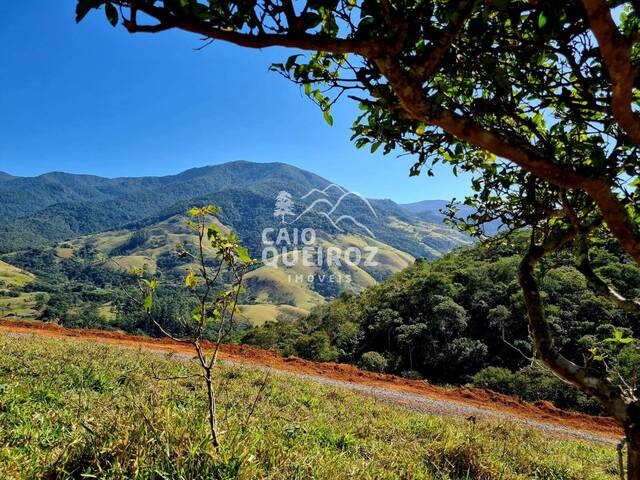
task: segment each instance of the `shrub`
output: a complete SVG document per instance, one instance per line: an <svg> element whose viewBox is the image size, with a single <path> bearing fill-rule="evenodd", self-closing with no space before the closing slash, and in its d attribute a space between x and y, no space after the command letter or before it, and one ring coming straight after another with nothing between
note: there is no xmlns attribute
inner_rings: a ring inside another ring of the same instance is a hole
<svg viewBox="0 0 640 480"><path fill-rule="evenodd" d="M519 372L512 372L507 369L499 367L488 367L481 370L472 377L472 384L476 387L489 389L504 394L514 394L522 396L526 393L529 380L526 376Z"/></svg>
<svg viewBox="0 0 640 480"><path fill-rule="evenodd" d="M424 378L420 372L413 370L407 370L401 372L401 376L404 378L411 380L420 380L424 379Z"/></svg>
<svg viewBox="0 0 640 480"><path fill-rule="evenodd" d="M388 363L386 359L379 353L374 351L370 351L363 354L360 359L359 367L365 370L377 372L383 372L388 368Z"/></svg>
<svg viewBox="0 0 640 480"><path fill-rule="evenodd" d="M504 394L517 396L526 401L532 402L542 400L553 402L559 408L576 410L591 414L604 414L603 410L599 403L593 399L588 397L576 388L569 385L559 379L550 372L539 368L527 367L515 372L499 367L488 367L475 374L472 378L472 386L489 389Z"/></svg>
<svg viewBox="0 0 640 480"><path fill-rule="evenodd" d="M336 348L331 345L329 337L327 333L323 331L317 331L309 335L304 335L297 339L294 345L296 351L301 357L312 360L324 362L334 361L338 359L338 353Z"/></svg>

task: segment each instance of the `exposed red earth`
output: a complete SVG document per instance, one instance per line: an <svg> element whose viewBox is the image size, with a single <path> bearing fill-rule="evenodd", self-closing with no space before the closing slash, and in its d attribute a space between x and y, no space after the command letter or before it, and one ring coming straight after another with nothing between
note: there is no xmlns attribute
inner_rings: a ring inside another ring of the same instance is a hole
<svg viewBox="0 0 640 480"><path fill-rule="evenodd" d="M495 417L525 422L536 427L548 425L553 433L560 432L559 426L569 434L577 433L579 437L605 441L620 439L623 435L622 431L613 419L606 417L597 417L558 409L550 403L542 401L531 404L516 398L483 389L462 387L448 388L431 385L424 381L405 379L401 377L364 371L347 364L313 362L297 358L283 358L274 351L255 348L250 346L225 344L221 350L221 358L242 364L266 367L279 371L308 376L313 380L319 377L338 384L347 383L357 386L370 387L377 392L401 393L412 394L405 399L391 394L393 402L412 408L417 396L432 400L446 402L460 406L463 415L466 408L478 409ZM32 334L58 338L71 338L143 349L191 354L193 350L187 345L177 343L169 339L157 339L101 330L81 329L68 329L55 324L25 321L0 320L0 333ZM360 391L364 388L354 388Z"/></svg>

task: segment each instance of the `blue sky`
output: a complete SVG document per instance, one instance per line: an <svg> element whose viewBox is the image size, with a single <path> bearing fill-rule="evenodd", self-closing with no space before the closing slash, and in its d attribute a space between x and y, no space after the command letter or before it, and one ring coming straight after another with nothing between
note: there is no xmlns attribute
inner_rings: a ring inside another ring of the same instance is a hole
<svg viewBox="0 0 640 480"><path fill-rule="evenodd" d="M351 123L357 114L357 106L348 100L340 102L334 110L334 127L327 126L316 106L303 96L299 88L267 69L270 63L284 60L291 52L280 49L250 50L218 42L201 51L193 50L201 44L198 37L180 32L130 35L121 27L114 29L104 20L103 11L94 11L79 26L74 23L75 0L36 0L28 2L4 2L0 17L0 170L16 175L30 176L52 171L95 174L107 177L174 174L192 167L241 159L260 162L281 161L307 169L370 197L389 198L401 202L440 198L462 197L469 188L468 179L454 177L447 168L441 168L435 178L408 178L412 158L376 155L356 149L349 140Z"/></svg>

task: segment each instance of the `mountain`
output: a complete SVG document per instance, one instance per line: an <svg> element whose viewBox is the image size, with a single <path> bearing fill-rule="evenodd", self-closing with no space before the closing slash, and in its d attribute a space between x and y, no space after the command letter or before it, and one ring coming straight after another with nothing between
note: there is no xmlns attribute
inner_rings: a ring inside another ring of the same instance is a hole
<svg viewBox="0 0 640 480"><path fill-rule="evenodd" d="M427 200L406 204L399 205L406 211L414 214L422 221L434 223L442 223L446 216L442 211L448 211L449 200ZM498 231L501 225L499 221L495 220L484 224L483 229L485 235L495 235ZM475 211L473 208L466 205L457 205L457 216L466 218Z"/></svg>
<svg viewBox="0 0 640 480"><path fill-rule="evenodd" d="M133 228L165 219L185 211L194 204L213 203L222 206L224 220L255 248L259 246L251 233L259 227L265 227L273 218L272 213L275 197L279 191L285 190L297 199L310 192L313 196L331 197L330 201L337 201L342 192L333 189L327 194L317 194L332 185L330 181L312 173L281 163L256 163L238 161L224 164L191 169L176 175L161 177L120 178L112 179L55 172L35 177L17 177L7 182L0 182L0 252L14 251L29 245L44 245L53 241L67 240L84 235L127 227ZM428 220L424 221L389 200L371 201L371 205L382 214L378 216L368 215L364 206L353 196L341 202L340 209L347 216L365 215L368 228L377 232L377 238L417 257L435 258L453 246L448 239L453 238L456 245L468 243L460 234ZM305 219L302 226L309 224L330 228L330 218L314 215ZM355 230L346 226L345 232Z"/></svg>
<svg viewBox="0 0 640 480"><path fill-rule="evenodd" d="M264 265L247 275L244 310L253 320L300 316L316 305L345 291L358 292L409 266L419 257L434 259L455 248L471 244L470 238L443 224L440 218L433 219L416 214L390 200L367 199L315 174L281 163L255 163L241 161L192 169L173 176L110 179L95 176L54 173L33 177L16 177L0 184L0 251L8 253L35 247L45 249L54 245L60 259L66 259L91 250L108 259L109 268L120 270L143 266L173 283L180 282L189 264L175 255L178 243L194 248L193 235L185 225L190 207L211 204L220 206L219 225L223 230L236 232L253 257L264 261ZM305 244L304 234L314 237Z"/></svg>
<svg viewBox="0 0 640 480"><path fill-rule="evenodd" d="M9 182L0 182L0 251L12 251L27 243L41 245L53 240L68 239L80 235L117 228L162 212L179 202L190 204L190 200L214 192L221 192L226 189L243 190L255 188L272 193L275 188L287 188L293 192L301 194L317 186L325 187L329 182L314 174L280 163L262 164L239 161L225 164L192 169L174 176L108 179L94 176L53 173L31 178L18 178Z"/></svg>
<svg viewBox="0 0 640 480"><path fill-rule="evenodd" d="M405 209L414 213L421 213L427 211L431 211L436 212L444 208L448 205L449 201L436 199L434 200L425 200L417 202L406 204L401 204L400 206Z"/></svg>
<svg viewBox="0 0 640 480"><path fill-rule="evenodd" d="M442 209L446 211L450 201L446 200L440 200L437 199L433 200L427 200L406 204L399 205L404 209L420 216L425 219L430 218L434 220L438 218L442 219L445 216L441 213ZM472 208L465 205L458 205L460 215L466 216L473 212Z"/></svg>
<svg viewBox="0 0 640 480"><path fill-rule="evenodd" d="M9 180L13 178L16 178L5 172L0 171L0 182Z"/></svg>
<svg viewBox="0 0 640 480"><path fill-rule="evenodd" d="M311 173L283 164L262 164L239 161L218 165L191 169L177 175L161 177L122 178L110 179L86 175L78 175L56 172L34 177L20 177L8 182L0 182L0 226L8 236L12 229L31 233L42 241L56 240L116 227L156 214L179 201L231 187L243 188L268 182L287 184L304 191L327 181ZM0 246L0 250L6 251L6 247Z"/></svg>

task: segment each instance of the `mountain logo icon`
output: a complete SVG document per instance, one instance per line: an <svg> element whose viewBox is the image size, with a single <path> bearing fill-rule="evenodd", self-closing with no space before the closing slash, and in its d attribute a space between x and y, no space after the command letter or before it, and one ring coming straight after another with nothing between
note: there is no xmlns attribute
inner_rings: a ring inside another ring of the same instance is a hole
<svg viewBox="0 0 640 480"><path fill-rule="evenodd" d="M374 233L366 226L357 220L351 215L340 215L335 213L345 199L350 198L354 198L360 200L367 208L373 216L377 218L377 214L368 200L359 193L348 191L336 184L333 183L321 190L313 188L298 200L305 200L313 194L317 194L322 198L318 198L304 208L304 210L291 221L287 222L285 217L295 215L293 209L294 204L291 194L285 191L280 191L276 198L274 216L281 219L281 223L285 224L294 224L304 216L311 213L315 213L327 219L332 226L340 232L344 232L343 223L350 223L365 231L369 237L376 238ZM328 192L333 189L337 190L340 195L334 204L331 200ZM328 206L328 212L325 207L323 210L317 208L322 205Z"/></svg>

